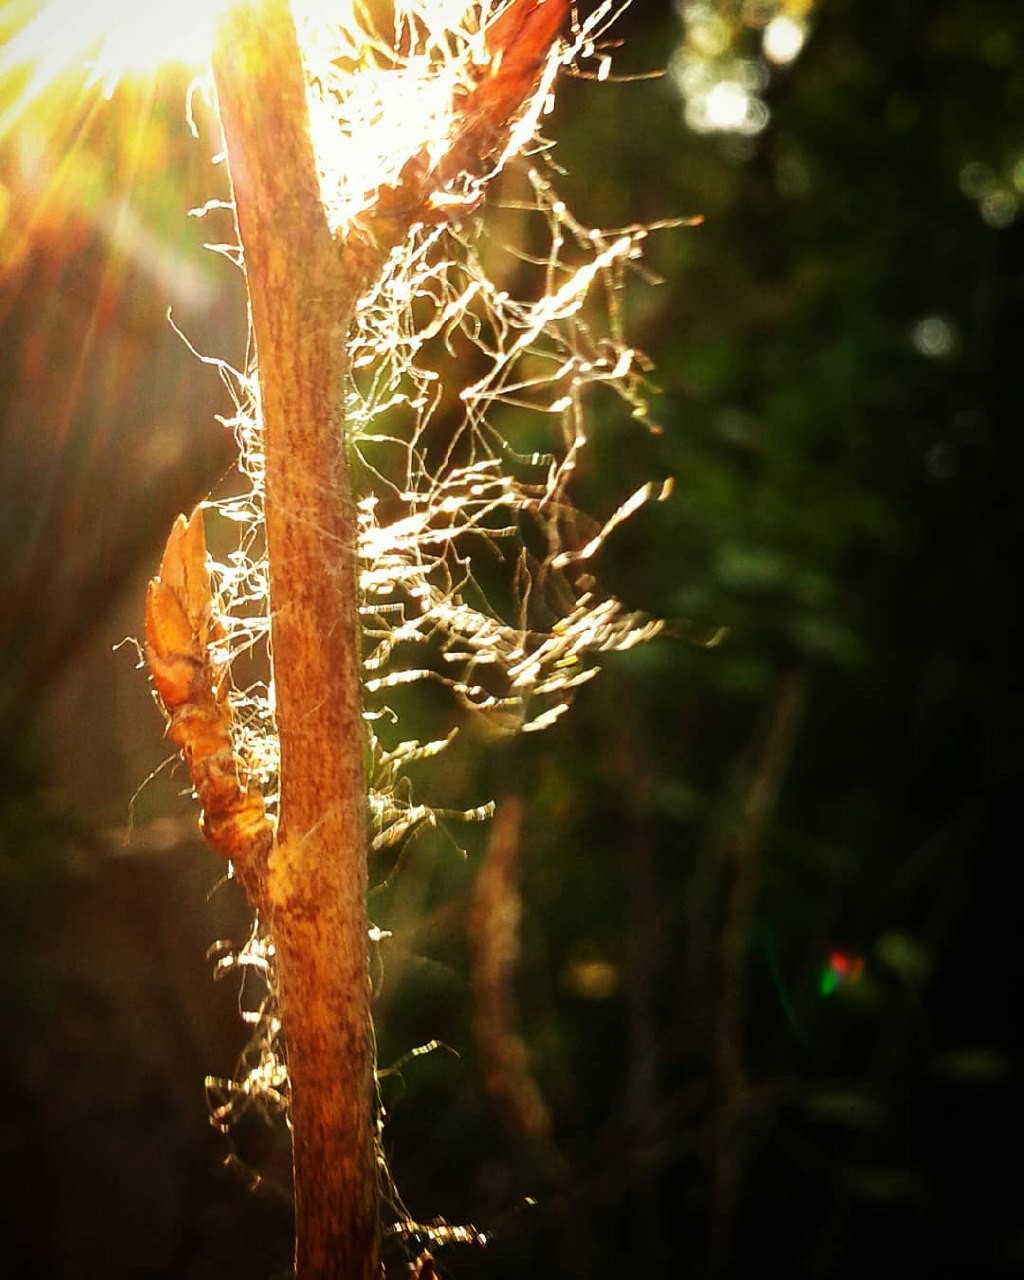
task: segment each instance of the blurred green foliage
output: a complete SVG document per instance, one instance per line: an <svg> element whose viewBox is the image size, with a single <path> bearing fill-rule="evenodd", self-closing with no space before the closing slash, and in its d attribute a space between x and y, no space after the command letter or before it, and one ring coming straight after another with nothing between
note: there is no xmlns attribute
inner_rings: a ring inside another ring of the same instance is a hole
<svg viewBox="0 0 1024 1280"><path fill-rule="evenodd" d="M1024 16L1005 3L877 6L826 0L809 12L810 39L794 65L775 71L764 93L770 122L754 137L686 132L673 81L568 85L553 128L568 175L561 187L580 217L607 225L703 213L703 226L651 236L649 262L666 282L653 290L639 278L626 298L634 338L656 358L658 436L646 438L605 405L581 479L582 507L606 513L634 481L672 474L676 493L620 530L596 571L626 598L706 635L728 628L717 648L670 639L619 658L556 729L481 765L492 786L528 797L520 990L524 1033L575 1178L497 1235L486 1259L451 1259L452 1275L515 1275L524 1263L553 1276L750 1274L767 1266L816 1277L1011 1272L1017 1265L1013 1147L1022 1112L1013 1088L1014 916L1008 891L1020 753L1019 481L1024 202ZM428 1189L466 1161L466 1213L492 1190L543 1185L524 1150L478 1137L480 1101L466 1069L441 1123L402 1104L391 1118L397 1170L412 1202L450 1212ZM683 28L667 4L633 12L617 71L663 65ZM834 947L864 958L864 978L822 1000L817 977ZM770 745L792 680L803 687L802 711L784 760L772 762ZM778 765L775 810L749 839L757 782ZM579 958L609 964L618 978L588 1000ZM733 21L739 53L754 56L759 29ZM463 1046L470 1036L456 1013L441 1034ZM722 1047L738 999L741 1043Z"/></svg>

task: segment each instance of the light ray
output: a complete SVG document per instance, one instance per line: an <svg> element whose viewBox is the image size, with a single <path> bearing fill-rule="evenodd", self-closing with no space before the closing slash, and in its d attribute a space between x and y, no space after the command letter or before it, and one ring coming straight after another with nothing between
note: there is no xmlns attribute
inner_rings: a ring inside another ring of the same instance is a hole
<svg viewBox="0 0 1024 1280"><path fill-rule="evenodd" d="M169 5L139 5L136 0L44 0L40 3L27 0L14 6L4 30L5 39L0 55L0 79L22 78L22 85L0 115L0 138L49 90L64 80L81 86L99 86L108 98L122 78L151 78L161 66L177 65L199 71L208 61L216 16L227 0L179 0Z"/></svg>

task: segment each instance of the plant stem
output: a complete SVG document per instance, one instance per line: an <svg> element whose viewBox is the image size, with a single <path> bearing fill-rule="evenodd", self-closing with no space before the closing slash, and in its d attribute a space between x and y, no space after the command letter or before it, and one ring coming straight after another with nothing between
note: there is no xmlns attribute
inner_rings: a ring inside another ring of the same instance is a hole
<svg viewBox="0 0 1024 1280"><path fill-rule="evenodd" d="M746 972L751 926L760 887L762 852L778 793L788 767L806 701L810 677L807 666L797 663L780 677L750 772L729 850L732 866L720 943L721 988L714 1043L715 1065L719 1098L713 1130L713 1192L709 1274L714 1278L728 1273L743 1162L743 1122L750 1104L750 1092L744 1060L743 1039L746 1004Z"/></svg>
<svg viewBox="0 0 1024 1280"><path fill-rule="evenodd" d="M377 1280L380 1274L373 1099L373 1059L367 959L365 804L357 603L356 528L346 460L344 424L345 337L359 281L345 278L324 214L309 130L301 56L288 0L239 0L221 23L213 64L245 265L257 357L266 471L265 492L276 718L280 742L280 814L264 906L276 950L280 1005L290 1071L296 1213L296 1273L300 1280Z"/></svg>

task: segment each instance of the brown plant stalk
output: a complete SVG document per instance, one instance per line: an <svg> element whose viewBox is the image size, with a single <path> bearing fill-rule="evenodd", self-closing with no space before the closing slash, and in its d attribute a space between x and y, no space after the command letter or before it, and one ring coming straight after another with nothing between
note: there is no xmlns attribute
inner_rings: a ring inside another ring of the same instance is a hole
<svg viewBox="0 0 1024 1280"><path fill-rule="evenodd" d="M760 888L762 853L778 794L790 761L808 693L809 676L805 665L797 664L780 678L748 779L728 854L732 868L719 947L721 989L713 1041L718 1102L711 1135L713 1192L709 1274L714 1277L727 1275L742 1172L744 1149L744 1124L753 1098L744 1061L743 1041L746 1001L746 973L751 925Z"/></svg>
<svg viewBox="0 0 1024 1280"><path fill-rule="evenodd" d="M526 1045L517 1029L517 1007L514 984L520 949L521 898L518 866L524 809L522 798L509 795L497 807L483 865L477 877L467 927L472 966L473 1002L473 1031L484 1072L485 1089L512 1132L530 1148L555 1183L565 1183L569 1173L565 1159L554 1142L551 1113L530 1066Z"/></svg>
<svg viewBox="0 0 1024 1280"><path fill-rule="evenodd" d="M343 427L347 336L353 305L414 222L446 218L444 191L460 172L483 176L536 82L568 7L568 0L513 0L491 25L486 42L488 58L460 109L448 157L429 172L414 156L396 189L378 192L377 207L337 243L326 222L310 135L301 55L288 0L237 0L220 24L213 69L245 268L256 351L265 462L265 499L276 717L280 746L280 806L275 831L232 748L225 671L210 654L220 636L209 591L201 517L176 524L147 606L147 654L154 682L170 719L170 734L188 761L210 847L229 859L270 929L276 952L278 996L288 1056L296 1211L296 1273L300 1280L377 1280L380 1274L374 1070L367 955L364 743L361 708L356 530Z"/></svg>

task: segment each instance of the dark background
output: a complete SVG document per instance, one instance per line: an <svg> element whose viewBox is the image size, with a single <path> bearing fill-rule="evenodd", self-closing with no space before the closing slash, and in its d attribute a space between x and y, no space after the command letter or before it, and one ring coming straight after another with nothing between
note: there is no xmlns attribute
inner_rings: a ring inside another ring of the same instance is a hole
<svg viewBox="0 0 1024 1280"><path fill-rule="evenodd" d="M580 478L580 505L605 514L641 479L674 475L674 498L643 510L602 553L600 576L630 603L678 621L681 634L613 658L552 731L522 740L477 740L434 785L461 805L520 797L526 807L512 879L523 900L510 1029L521 1031L541 1111L533 1130L491 1085L473 1024L482 991L468 939L477 874L489 859L486 829L420 842L374 916L394 932L377 1011L382 1065L436 1037L453 1049L415 1058L385 1082L388 1157L411 1216L475 1224L490 1243L441 1250L442 1273L454 1277L803 1276L1014 1275L1024 1268L1017 993L1019 821L1022 762L1019 591L1024 232L1024 9L1008 0L818 0L801 56L766 77L759 32L776 5L710 3L683 22L671 5L640 0L621 22L617 72L652 70L684 55L713 81L747 75L771 114L756 134L687 128L678 77L620 83L566 82L552 124L568 200L583 221L608 226L703 213L703 226L653 235L648 262L664 284L631 283L624 300L632 338L655 359L657 437L598 405L595 442ZM249 1116L229 1142L208 1125L202 1078L229 1072L245 1040L230 983L213 984L205 951L218 938L244 939L247 915L199 837L180 769L141 785L168 753L135 651L116 642L141 632L142 597L172 519L229 475L234 446L212 415L229 409L216 372L190 356L165 320L168 306L199 350L242 362L245 302L238 273L200 247L228 230L188 219L187 209L223 192L211 133L194 143L183 120L183 80L169 73L153 88L122 86L110 103L63 89L0 140L0 931L3 1271L38 1277L269 1277L286 1271L290 1245L280 1137ZM232 1152L267 1176L255 1192L225 1160ZM726 626L717 648L695 641Z"/></svg>

